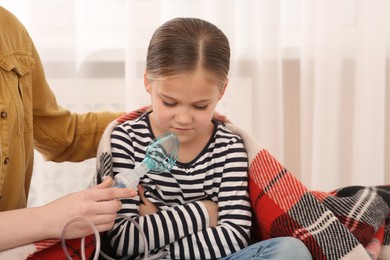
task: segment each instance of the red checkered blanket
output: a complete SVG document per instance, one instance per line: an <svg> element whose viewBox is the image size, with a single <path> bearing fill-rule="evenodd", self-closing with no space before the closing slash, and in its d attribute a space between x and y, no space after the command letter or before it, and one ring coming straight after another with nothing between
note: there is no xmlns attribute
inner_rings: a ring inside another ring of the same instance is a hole
<svg viewBox="0 0 390 260"><path fill-rule="evenodd" d="M9 260L21 260L25 259L32 260L66 260L67 258L61 244L61 241L56 239L48 239L21 246L0 252L0 259ZM81 239L77 239L67 240L66 243L67 251L72 260L90 259L94 253L95 247L95 239L93 235L85 237L84 244L84 250L81 249Z"/></svg>
<svg viewBox="0 0 390 260"><path fill-rule="evenodd" d="M377 186L373 187L359 186L352 186L340 188L330 192L311 191L307 188L273 156L257 142L257 140L244 131L232 125L227 126L243 138L250 162L249 177L249 191L254 214L253 233L256 239L264 239L283 236L293 236L304 242L311 252L314 259L390 259L390 186Z"/></svg>

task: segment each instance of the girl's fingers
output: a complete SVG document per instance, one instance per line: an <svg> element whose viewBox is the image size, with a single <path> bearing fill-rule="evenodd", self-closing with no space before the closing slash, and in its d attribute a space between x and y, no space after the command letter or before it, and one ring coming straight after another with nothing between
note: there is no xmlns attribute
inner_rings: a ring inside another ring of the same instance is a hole
<svg viewBox="0 0 390 260"><path fill-rule="evenodd" d="M143 198L144 194L145 191L143 186L139 184L137 187L138 192L141 198L141 195Z"/></svg>
<svg viewBox="0 0 390 260"><path fill-rule="evenodd" d="M145 197L144 195L145 191L144 187L142 185L138 185L137 187L139 196L140 198L141 203L146 204L148 201Z"/></svg>

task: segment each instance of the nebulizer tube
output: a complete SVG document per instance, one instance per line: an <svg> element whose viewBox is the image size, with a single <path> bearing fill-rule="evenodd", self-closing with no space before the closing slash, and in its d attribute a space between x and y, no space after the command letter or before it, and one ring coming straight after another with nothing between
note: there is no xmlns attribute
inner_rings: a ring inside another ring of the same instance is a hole
<svg viewBox="0 0 390 260"><path fill-rule="evenodd" d="M179 141L177 136L173 133L169 132L158 137L153 140L152 141L147 148L144 160L131 171L124 173L119 173L115 175L113 185L114 187L136 189L140 179L147 173L152 171L156 173L160 173L166 171L170 171L175 164L178 157L179 147ZM148 242L144 233L138 223L130 217L123 215L117 215L132 222L138 229L144 242L145 248L144 259L147 259L148 255ZM100 237L96 236L96 227L94 230L97 241L96 250L100 252L106 259L113 259L100 251ZM64 251L66 250L65 241L64 243L65 231L68 225L63 229L62 244ZM95 253L94 260L97 257ZM92 224L87 221L90 226ZM154 259L154 257L149 259Z"/></svg>

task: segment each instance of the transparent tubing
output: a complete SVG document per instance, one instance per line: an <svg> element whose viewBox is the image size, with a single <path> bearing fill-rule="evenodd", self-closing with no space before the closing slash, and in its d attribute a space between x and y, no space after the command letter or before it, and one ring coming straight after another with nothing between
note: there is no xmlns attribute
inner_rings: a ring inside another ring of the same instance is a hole
<svg viewBox="0 0 390 260"><path fill-rule="evenodd" d="M94 224L89 220L83 217L79 217L81 218L76 218L69 222L67 224L63 229L61 239L61 244L62 248L67 260L72 260L71 256L70 256L66 247L66 238L65 238L67 230L72 223L79 221L86 222L93 230L96 241L96 247L94 255L93 260L99 260L99 255L108 260L117 260L110 257L101 250L101 242L99 232ZM158 255L148 258L148 250L149 252L147 241L148 243L146 236L137 222L131 218L125 215L118 215L118 217L121 217L133 223L139 231L144 242L144 251L145 251L143 260L148 260L157 259L162 255ZM81 252L80 252L82 260L86 260L85 247L85 237L82 237L80 244Z"/></svg>
<svg viewBox="0 0 390 260"><path fill-rule="evenodd" d="M93 260L97 260L99 256L99 253L101 244L99 232L94 224L89 220L83 217L79 217L81 218L76 218L71 221L67 223L63 229L61 239L61 245L66 257L68 260L72 260L71 256L70 256L66 247L66 242L65 235L67 230L72 223L79 221L86 222L92 229L93 230L96 241L96 249L94 255ZM81 254L82 260L86 260L85 253L85 237L82 237L81 242L80 249L81 247Z"/></svg>

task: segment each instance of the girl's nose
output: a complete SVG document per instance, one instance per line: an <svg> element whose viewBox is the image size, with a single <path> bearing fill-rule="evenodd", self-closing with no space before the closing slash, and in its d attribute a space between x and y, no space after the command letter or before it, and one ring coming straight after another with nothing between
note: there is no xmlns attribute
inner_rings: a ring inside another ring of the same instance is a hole
<svg viewBox="0 0 390 260"><path fill-rule="evenodd" d="M192 117L188 110L183 108L178 111L177 112L175 118L176 121L181 125L187 125L191 123L192 121Z"/></svg>

